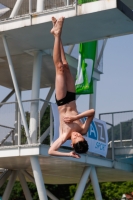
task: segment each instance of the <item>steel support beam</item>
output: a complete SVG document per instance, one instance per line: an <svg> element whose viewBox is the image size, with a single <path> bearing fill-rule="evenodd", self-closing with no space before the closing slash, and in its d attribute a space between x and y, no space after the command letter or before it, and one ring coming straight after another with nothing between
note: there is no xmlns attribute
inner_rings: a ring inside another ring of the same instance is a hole
<svg viewBox="0 0 133 200"><path fill-rule="evenodd" d="M41 120L46 109L50 100L55 88L56 87L52 86L49 91L47 96L45 100L46 100L44 103L40 112L40 120Z"/></svg>
<svg viewBox="0 0 133 200"><path fill-rule="evenodd" d="M31 164L34 176L37 189L39 197L40 200L48 200L45 187L42 174L38 158L37 156L33 156L29 159L31 160Z"/></svg>
<svg viewBox="0 0 133 200"><path fill-rule="evenodd" d="M17 171L13 171L11 175L5 190L3 196L2 195L2 200L8 200L10 196L13 186L17 176Z"/></svg>
<svg viewBox="0 0 133 200"><path fill-rule="evenodd" d="M95 200L102 200L102 197L100 189L98 180L96 172L95 167L92 167L90 174L91 180L91 181L93 188L95 196Z"/></svg>
<svg viewBox="0 0 133 200"><path fill-rule="evenodd" d="M103 55L104 50L107 42L107 40L106 38L103 42L103 46L102 47L98 58L97 59L95 66L95 68L98 68L98 66L100 62Z"/></svg>
<svg viewBox="0 0 133 200"><path fill-rule="evenodd" d="M33 177L26 171L23 171L23 175L24 173L26 177L27 175L27 177L31 182L35 183L35 181ZM50 198L52 199L50 200L58 200L50 191L46 189L47 196Z"/></svg>
<svg viewBox="0 0 133 200"><path fill-rule="evenodd" d="M22 188L23 188L23 190L26 200L32 200L31 194L26 181L24 176L19 170L18 175Z"/></svg>
<svg viewBox="0 0 133 200"><path fill-rule="evenodd" d="M93 94L90 94L89 107L89 109L96 109L96 95L97 81L95 80L93 80Z"/></svg>
<svg viewBox="0 0 133 200"><path fill-rule="evenodd" d="M13 171L9 170L5 172L3 172L3 173L0 177L0 187L2 187L2 186L11 174L12 172Z"/></svg>
<svg viewBox="0 0 133 200"><path fill-rule="evenodd" d="M15 90L15 91L17 98L18 102L20 111L22 118L26 134L27 140L28 140L28 144L32 143L31 142L29 133L28 126L26 120L24 111L23 106L21 101L19 89L16 77L13 65L9 51L8 45L6 39L6 37L4 36L2 36L4 46L8 62L11 75Z"/></svg>
<svg viewBox="0 0 133 200"><path fill-rule="evenodd" d="M15 17L18 13L21 6L23 2L23 0L17 0L15 5L9 18L11 18Z"/></svg>
<svg viewBox="0 0 133 200"><path fill-rule="evenodd" d="M87 181L90 173L91 171L91 167L85 167L84 171L81 178L79 183L78 186L77 190L74 197L74 200L80 200L84 191L86 184Z"/></svg>
<svg viewBox="0 0 133 200"><path fill-rule="evenodd" d="M49 126L43 134L42 134L38 140L39 143L42 143L46 137L50 134L50 128Z"/></svg>
<svg viewBox="0 0 133 200"><path fill-rule="evenodd" d="M67 54L71 55L72 52L75 45L70 45L68 48Z"/></svg>
<svg viewBox="0 0 133 200"><path fill-rule="evenodd" d="M15 92L14 88L1 102L2 103L6 102ZM1 108L3 105L0 105Z"/></svg>
<svg viewBox="0 0 133 200"><path fill-rule="evenodd" d="M33 71L32 88L31 100L38 99L39 99L40 85L41 70L42 64L42 53L43 52L39 51L35 54L34 58ZM36 143L37 141L37 134L38 120L38 116L39 112L38 114L39 101L33 101L31 102L30 115L30 134L32 141L32 143Z"/></svg>

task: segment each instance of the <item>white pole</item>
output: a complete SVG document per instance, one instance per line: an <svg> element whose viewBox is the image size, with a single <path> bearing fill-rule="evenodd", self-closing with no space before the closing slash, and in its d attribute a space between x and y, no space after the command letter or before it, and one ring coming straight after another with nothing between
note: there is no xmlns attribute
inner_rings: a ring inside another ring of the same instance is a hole
<svg viewBox="0 0 133 200"><path fill-rule="evenodd" d="M33 70L32 87L32 91L31 98L32 100L37 99L39 98L40 86L41 69L42 63L42 53L40 50L39 52L35 54L34 61ZM32 103L31 101L30 122L30 134L32 141L32 143L36 143L37 141L37 135L38 119L38 110L39 102L37 101L33 101Z"/></svg>
<svg viewBox="0 0 133 200"><path fill-rule="evenodd" d="M7 57L8 62L11 75L15 90L15 91L17 98L19 106L19 107L21 114L25 130L27 139L28 140L28 144L32 143L31 142L28 128L26 120L24 111L21 100L20 95L19 89L17 81L15 74L15 73L12 62L8 47L7 42L5 36L2 36L3 41L5 49L5 50Z"/></svg>
<svg viewBox="0 0 133 200"><path fill-rule="evenodd" d="M32 13L32 0L29 0L29 14Z"/></svg>
<svg viewBox="0 0 133 200"><path fill-rule="evenodd" d="M90 94L89 108L90 109L96 109L96 91L97 81L95 80L93 80L93 94Z"/></svg>
<svg viewBox="0 0 133 200"><path fill-rule="evenodd" d="M15 145L19 144L18 143L18 104L16 94L15 95L15 102L16 100L15 107L15 125L14 123L15 130L13 131L15 131L14 135Z"/></svg>
<svg viewBox="0 0 133 200"><path fill-rule="evenodd" d="M100 189L98 180L96 172L95 167L92 167L90 175L91 179L91 182L93 187L95 196L95 200L102 200L102 197Z"/></svg>
<svg viewBox="0 0 133 200"><path fill-rule="evenodd" d="M26 177L27 175L27 177L31 182L35 183L35 181L33 177L26 171L22 171L23 175L24 173ZM51 200L60 200L56 198L50 191L46 189L47 196L51 198Z"/></svg>
<svg viewBox="0 0 133 200"><path fill-rule="evenodd" d="M21 116L19 108L18 109L18 145L21 145Z"/></svg>
<svg viewBox="0 0 133 200"><path fill-rule="evenodd" d="M40 166L39 161L37 156L34 156L33 158L33 156L30 158L32 167L33 173L35 180L36 185L39 197L40 200L48 200L45 187L44 184L43 178Z"/></svg>
<svg viewBox="0 0 133 200"><path fill-rule="evenodd" d="M52 107L50 105L50 145L52 145L53 139L53 118Z"/></svg>
<svg viewBox="0 0 133 200"><path fill-rule="evenodd" d="M91 171L91 167L85 167L83 174L78 185L78 187L74 197L74 200L80 200L84 191L85 186L88 179L89 175Z"/></svg>
<svg viewBox="0 0 133 200"><path fill-rule="evenodd" d="M67 6L69 6L69 0L67 0Z"/></svg>
<svg viewBox="0 0 133 200"><path fill-rule="evenodd" d="M32 200L31 194L28 187L27 183L24 176L21 172L18 172L18 175L21 185L23 189L23 190L26 200Z"/></svg>
<svg viewBox="0 0 133 200"><path fill-rule="evenodd" d="M1 177L2 176L0 180L0 189L2 186L11 174L13 172L10 170L7 171L3 173L3 177L1 173Z"/></svg>
<svg viewBox="0 0 133 200"><path fill-rule="evenodd" d="M44 0L37 0L37 3L36 12L42 12L44 9Z"/></svg>
<svg viewBox="0 0 133 200"><path fill-rule="evenodd" d="M17 171L13 171L11 175L5 190L3 196L2 195L2 200L8 200L13 187L15 181L17 176Z"/></svg>
<svg viewBox="0 0 133 200"><path fill-rule="evenodd" d="M23 1L24 0L17 0L15 5L9 18L11 18L15 17L18 13Z"/></svg>

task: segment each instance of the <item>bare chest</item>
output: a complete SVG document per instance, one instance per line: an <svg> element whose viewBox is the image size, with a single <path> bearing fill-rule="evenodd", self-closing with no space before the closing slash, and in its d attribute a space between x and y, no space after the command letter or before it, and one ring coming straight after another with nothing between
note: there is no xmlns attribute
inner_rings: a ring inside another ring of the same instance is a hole
<svg viewBox="0 0 133 200"><path fill-rule="evenodd" d="M66 137L68 134L68 137L70 133L74 131L77 132L81 132L82 128L82 124L83 125L79 120L77 120L71 123L66 123L62 120L60 120L60 134L66 134Z"/></svg>

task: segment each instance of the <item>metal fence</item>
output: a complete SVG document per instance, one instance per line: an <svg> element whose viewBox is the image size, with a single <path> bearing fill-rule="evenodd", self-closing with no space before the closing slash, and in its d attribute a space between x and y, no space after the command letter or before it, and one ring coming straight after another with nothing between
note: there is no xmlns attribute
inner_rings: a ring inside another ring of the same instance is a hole
<svg viewBox="0 0 133 200"><path fill-rule="evenodd" d="M75 4L76 0L45 0L43 4L43 11L54 10L62 7L66 7L71 6ZM24 15L26 14L33 13L37 12L37 0L23 0L18 12L16 16ZM5 6L6 7L3 7L1 6L0 12L1 11L2 13L2 9L9 8L9 10L8 11L4 11L6 12L0 16L0 19L4 19L9 18L17 1L18 0L1 0L0 3L1 4Z"/></svg>
<svg viewBox="0 0 133 200"><path fill-rule="evenodd" d="M127 146L132 146L133 144L133 110L129 111L116 112L108 113L103 113L99 114L99 119L100 119L108 123L112 127L108 128L109 143L109 147L112 147L113 144L111 143L114 143L114 147Z"/></svg>
<svg viewBox="0 0 133 200"><path fill-rule="evenodd" d="M22 145L27 144L27 139L24 127L23 121L22 121L19 109L18 104L17 102L10 102L6 103L1 103L0 106L0 146L18 145ZM27 123L29 130L30 133L30 121L31 105L36 103L40 106L39 107L37 115L37 134L36 143L41 143L46 139L49 134L50 118L50 107L48 102L38 99L40 100L32 100L22 101L23 106Z"/></svg>

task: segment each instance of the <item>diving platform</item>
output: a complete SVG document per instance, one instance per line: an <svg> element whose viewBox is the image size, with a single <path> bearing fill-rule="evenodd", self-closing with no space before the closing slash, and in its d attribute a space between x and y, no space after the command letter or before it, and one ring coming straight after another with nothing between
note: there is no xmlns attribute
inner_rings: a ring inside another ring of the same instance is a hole
<svg viewBox="0 0 133 200"><path fill-rule="evenodd" d="M43 177L45 184L78 184L83 173L85 167L95 166L97 174L98 180L100 182L106 182L129 181L133 181L133 166L132 164L120 162L115 160L113 162L111 159L93 155L89 153L81 155L80 159L61 157L49 156L47 152L50 146L41 144L31 144L33 145L28 145L16 146L18 145L7 147L9 146L0 147L0 168L5 168L9 170L21 170L26 172L33 176L33 174L30 160L30 156L38 156ZM68 152L70 151L61 148L60 151L64 152ZM30 181L27 176L27 181ZM132 149L133 151L133 146Z"/></svg>
<svg viewBox="0 0 133 200"><path fill-rule="evenodd" d="M106 157L89 152L81 155L81 158L77 159L70 157L56 157L48 155L48 149L52 142L53 132L53 117L50 106L51 104L50 99L54 92L55 72L52 56L53 52L52 50L54 41L53 36L49 33L52 27L51 18L53 15L57 18L64 16L65 18L62 36L63 46L70 46L70 51L66 51L66 57L73 75L75 78L78 62L77 58L70 56L74 45L83 42L103 39L103 45L99 54L96 58L96 63L93 75L94 87L94 94L90 95L90 108L96 108L96 81L99 81L102 72L99 72L97 67L103 54L104 49L107 39L110 38L133 33L133 29L132 12L133 4L132 0L101 0L80 5L77 1L69 0L55 0L54 3L50 0L14 0L10 1L6 0L1 0L0 3L5 6L0 16L0 85L5 87L11 89L10 93L6 96L0 104L0 131L4 133L0 135L0 188L8 178L9 181L3 195L2 200L8 200L14 183L14 181L19 179L25 195L26 200L33 200L26 182L30 181L36 184L39 197L40 200L48 200L47 195L53 200L59 200L45 188L45 184L79 184L73 200L80 200L84 192L85 187L90 179L94 190L96 200L102 200L99 184L99 182L114 181L126 181L133 180L133 164L132 160L133 154L133 133L131 130L130 145L122 139L122 122L115 123L113 119L114 113L112 113L112 122L108 121L106 117L102 119L108 126L108 133L112 135L108 147L108 153ZM50 124L44 132L41 132L41 120L47 108L50 109ZM120 147L115 146L116 142L114 138L115 128L120 123ZM40 88L50 88L45 100L39 100L39 94ZM22 101L21 96L21 91L31 90L31 100ZM16 98L14 102L7 102L14 93ZM43 144L48 135L50 139L49 145ZM61 146L60 150L66 152L71 150L62 148ZM125 120L132 123L133 117ZM122 144L128 144L127 146Z"/></svg>

